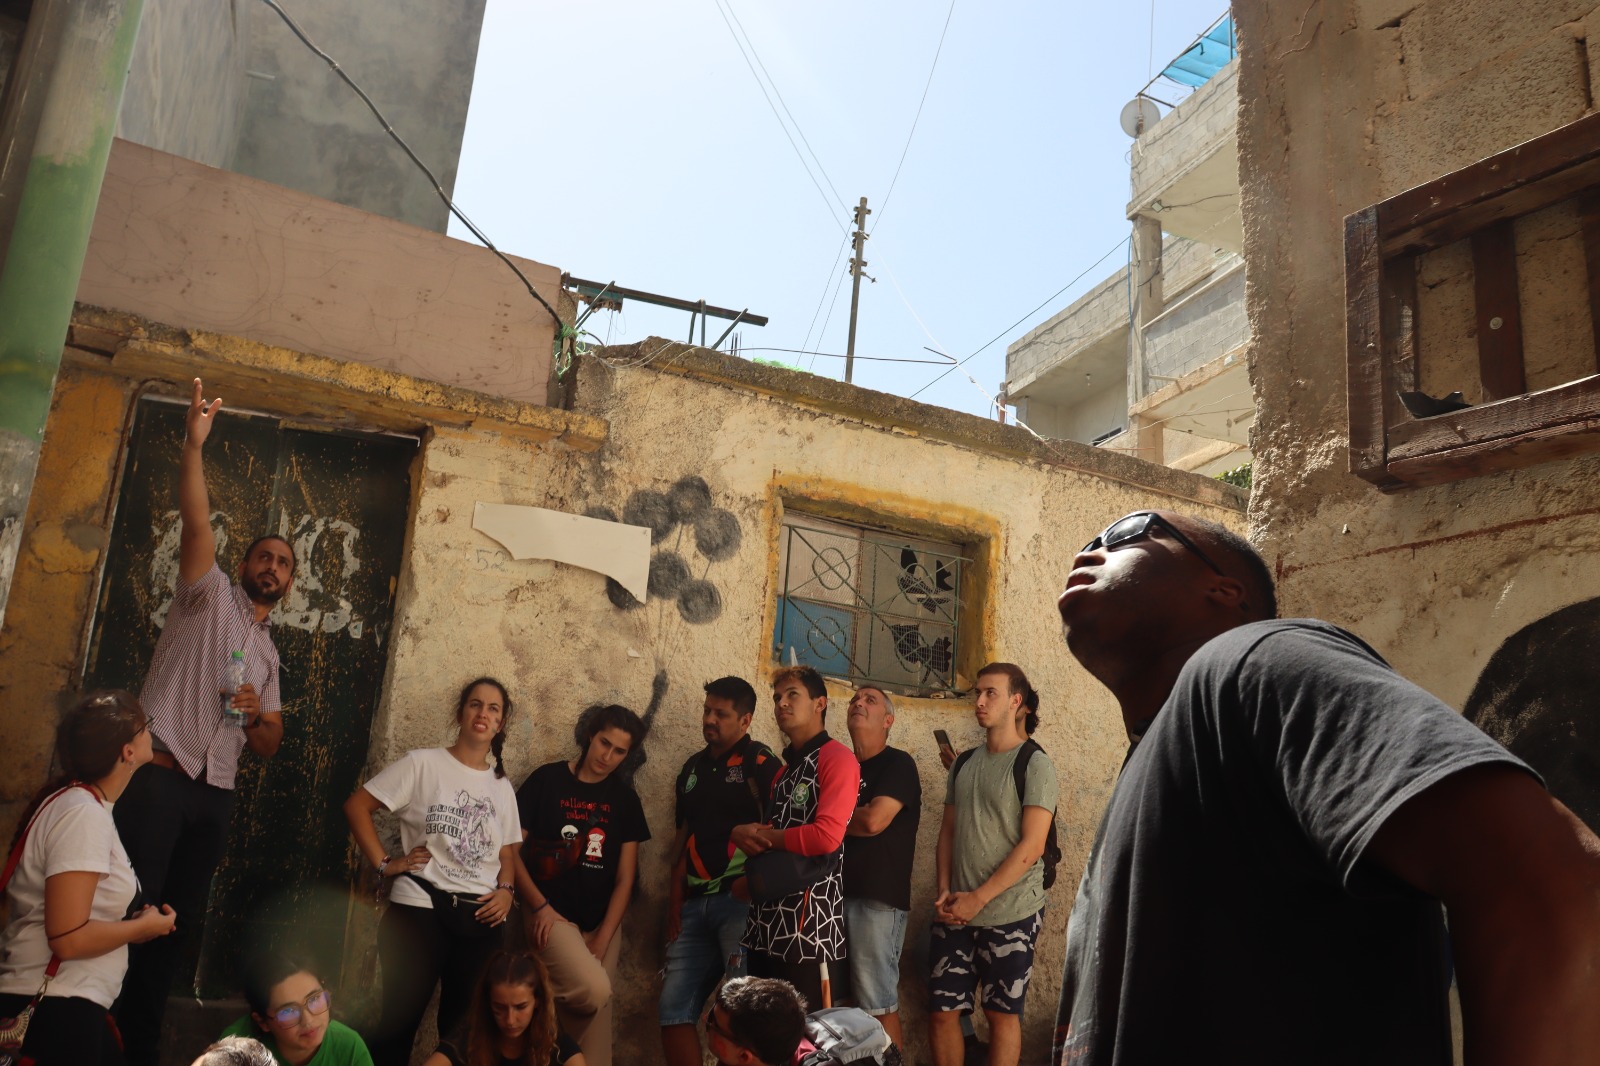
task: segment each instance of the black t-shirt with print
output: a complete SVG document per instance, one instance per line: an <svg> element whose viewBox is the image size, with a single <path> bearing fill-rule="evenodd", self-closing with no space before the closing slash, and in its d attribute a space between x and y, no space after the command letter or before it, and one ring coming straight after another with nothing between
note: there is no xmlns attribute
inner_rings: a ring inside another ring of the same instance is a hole
<svg viewBox="0 0 1600 1066"><path fill-rule="evenodd" d="M883 831L872 837L846 836L844 846L844 898L871 899L902 910L910 910L911 873L921 809L921 784L915 761L905 751L887 746L882 752L860 763L861 783L857 807L865 806L878 796L888 796L901 802L902 808Z"/></svg>
<svg viewBox="0 0 1600 1066"><path fill-rule="evenodd" d="M688 759L681 770L675 786L675 824L688 826L690 834L687 839L687 895L692 897L728 891L731 881L743 874L745 854L731 846L731 831L736 825L761 821L772 783L783 764L766 745L746 735L719 758L705 748Z"/></svg>
<svg viewBox="0 0 1600 1066"><path fill-rule="evenodd" d="M1450 774L1484 764L1527 767L1448 706L1393 672L1373 650L1350 634L1326 623L1301 620L1251 623L1211 639L1187 662L1152 725L1127 757L1097 834L1069 921L1054 1062L1078 1066L1134 1066L1157 1063L1448 1065L1452 1057L1444 924L1439 902L1408 886L1367 857L1372 839L1398 807Z"/></svg>
<svg viewBox="0 0 1600 1066"><path fill-rule="evenodd" d="M647 840L651 837L637 792L613 776L593 784L579 782L566 762L552 762L535 770L517 791L518 809L528 837L523 847L523 858L539 889L559 913L585 931L594 930L604 918L614 885L623 844Z"/></svg>
<svg viewBox="0 0 1600 1066"><path fill-rule="evenodd" d="M581 1053L579 1045L564 1033L558 1032L556 1045L552 1049L547 1066L561 1066L573 1057ZM437 1053L445 1056L451 1066L468 1066L465 1051L457 1048L465 1048L465 1041L458 1039L442 1042L437 1046ZM520 1060L502 1057L500 1061L501 1066L521 1066Z"/></svg>

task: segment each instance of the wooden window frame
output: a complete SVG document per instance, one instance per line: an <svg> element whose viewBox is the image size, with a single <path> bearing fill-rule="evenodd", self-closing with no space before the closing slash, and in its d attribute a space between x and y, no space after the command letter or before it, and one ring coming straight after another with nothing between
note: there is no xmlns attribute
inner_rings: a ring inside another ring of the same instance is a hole
<svg viewBox="0 0 1600 1066"><path fill-rule="evenodd" d="M1349 446L1349 471L1387 491L1434 485L1600 450L1600 114L1594 114L1347 216L1345 230ZM1513 227L1515 220L1570 199L1578 203L1586 261L1589 311L1595 329L1595 373L1559 386L1526 392ZM1424 418L1412 418L1397 393L1418 388L1417 274L1422 255L1461 240L1472 242L1479 362L1485 401L1469 408Z"/></svg>

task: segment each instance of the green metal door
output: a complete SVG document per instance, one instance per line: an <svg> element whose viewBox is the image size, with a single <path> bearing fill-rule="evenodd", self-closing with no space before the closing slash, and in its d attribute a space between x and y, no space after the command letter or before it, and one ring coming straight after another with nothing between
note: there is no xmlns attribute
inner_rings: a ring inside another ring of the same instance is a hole
<svg viewBox="0 0 1600 1066"><path fill-rule="evenodd" d="M205 448L206 468L220 565L232 578L245 547L262 532L282 533L294 546L298 561L293 588L272 614L285 722L283 745L271 760L242 755L229 849L215 880L193 987L205 998L236 994L238 956L243 945L290 943L318 954L330 974L337 972L350 898L352 855L341 805L358 783L385 668L395 586L401 563L417 440L402 437L354 434L302 428L270 418L223 412ZM178 546L177 473L186 407L147 399L136 414L90 647L86 683L140 689L176 583Z"/></svg>

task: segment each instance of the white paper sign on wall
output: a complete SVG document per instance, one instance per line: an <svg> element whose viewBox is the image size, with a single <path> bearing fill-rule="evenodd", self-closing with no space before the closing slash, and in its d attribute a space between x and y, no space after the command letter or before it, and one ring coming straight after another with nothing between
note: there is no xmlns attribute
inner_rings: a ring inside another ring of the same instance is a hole
<svg viewBox="0 0 1600 1066"><path fill-rule="evenodd" d="M650 528L537 507L479 502L475 504L473 527L501 544L516 559L545 559L589 569L611 577L641 601L646 598L650 558Z"/></svg>

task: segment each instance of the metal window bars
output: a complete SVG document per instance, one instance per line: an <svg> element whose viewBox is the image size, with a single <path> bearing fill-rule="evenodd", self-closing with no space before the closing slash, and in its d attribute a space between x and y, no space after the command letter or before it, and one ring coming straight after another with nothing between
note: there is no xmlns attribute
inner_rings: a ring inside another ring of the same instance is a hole
<svg viewBox="0 0 1600 1066"><path fill-rule="evenodd" d="M873 681L912 691L954 690L964 572L967 562L956 546L841 525L819 528L786 522L783 531L781 587L774 636L775 649L781 661L799 661L827 674L857 681Z"/></svg>

